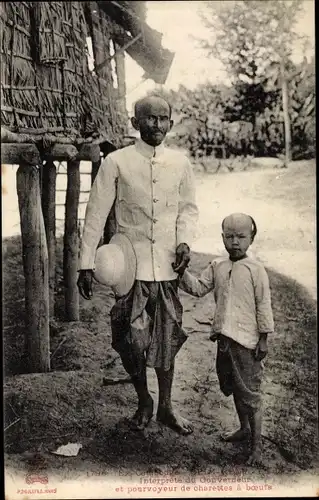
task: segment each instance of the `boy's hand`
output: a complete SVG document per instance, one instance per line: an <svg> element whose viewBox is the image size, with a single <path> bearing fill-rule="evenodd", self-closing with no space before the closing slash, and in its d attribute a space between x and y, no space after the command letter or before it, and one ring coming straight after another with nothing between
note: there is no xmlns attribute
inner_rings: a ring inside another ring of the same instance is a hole
<svg viewBox="0 0 319 500"><path fill-rule="evenodd" d="M92 289L93 274L93 270L80 270L78 279L77 284L79 291L82 297L87 300L90 300L93 294Z"/></svg>
<svg viewBox="0 0 319 500"><path fill-rule="evenodd" d="M267 336L265 335L261 335L256 347L255 352L255 359L258 361L260 361L264 359L267 354L268 350L267 341Z"/></svg>
<svg viewBox="0 0 319 500"><path fill-rule="evenodd" d="M172 264L173 270L181 276L182 276L189 263L190 259L190 250L189 246L185 243L180 243L177 248L176 251L176 255L175 262Z"/></svg>

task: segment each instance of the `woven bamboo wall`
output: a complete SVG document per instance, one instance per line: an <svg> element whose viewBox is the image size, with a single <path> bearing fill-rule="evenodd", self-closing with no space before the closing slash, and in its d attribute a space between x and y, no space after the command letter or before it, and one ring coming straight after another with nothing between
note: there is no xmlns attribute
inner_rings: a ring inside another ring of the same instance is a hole
<svg viewBox="0 0 319 500"><path fill-rule="evenodd" d="M89 7L90 2L65 2L3 2L1 6L1 126L12 132L42 135L49 134L74 138L75 143L80 138L100 138L101 142L106 140L118 146L127 120L118 112L117 93L113 85L110 64L105 65L102 75L89 72L86 39L92 32L91 21L86 11ZM100 45L98 49L102 60L110 57L109 41L112 36L112 21L105 13L98 10L95 15L98 19L94 26Z"/></svg>

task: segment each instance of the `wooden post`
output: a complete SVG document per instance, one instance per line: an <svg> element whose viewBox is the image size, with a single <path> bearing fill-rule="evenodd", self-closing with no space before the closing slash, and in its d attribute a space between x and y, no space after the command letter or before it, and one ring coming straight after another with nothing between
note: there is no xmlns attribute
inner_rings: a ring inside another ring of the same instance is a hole
<svg viewBox="0 0 319 500"><path fill-rule="evenodd" d="M56 263L56 208L55 204L56 190L56 168L52 160L48 160L42 170L42 208L45 228L47 241L49 262L49 294L50 316L54 316L54 303L55 285Z"/></svg>
<svg viewBox="0 0 319 500"><path fill-rule="evenodd" d="M41 204L39 169L35 166L20 163L17 173L17 190L20 216L25 284L26 330L26 343L30 372L49 372L50 366L49 308L48 261L48 252Z"/></svg>
<svg viewBox="0 0 319 500"><path fill-rule="evenodd" d="M100 157L98 161L92 161L91 179L91 186L93 185L94 181L100 167L101 163L101 159Z"/></svg>
<svg viewBox="0 0 319 500"><path fill-rule="evenodd" d="M63 264L64 282L65 292L65 313L67 321L79 321L79 297L77 285L78 272L78 253L79 249L78 228L78 211L80 192L80 162L76 160L67 162L67 186L65 208L65 220L64 241Z"/></svg>
<svg viewBox="0 0 319 500"><path fill-rule="evenodd" d="M282 103L284 123L284 128L285 150L285 162L284 166L287 167L291 161L292 157L291 150L291 126L289 110L289 98L288 79L286 74L284 60L283 55L280 61L281 81L282 99Z"/></svg>
<svg viewBox="0 0 319 500"><path fill-rule="evenodd" d="M126 98L126 89L125 66L125 53L118 44L114 40L114 45L115 53L114 57L115 59L116 69L118 84L118 103L120 111L122 115L122 120L126 127L127 123Z"/></svg>

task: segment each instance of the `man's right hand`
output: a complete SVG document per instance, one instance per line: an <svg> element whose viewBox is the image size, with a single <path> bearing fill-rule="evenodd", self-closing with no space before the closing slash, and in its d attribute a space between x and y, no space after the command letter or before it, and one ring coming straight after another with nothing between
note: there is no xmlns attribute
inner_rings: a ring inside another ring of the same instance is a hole
<svg viewBox="0 0 319 500"><path fill-rule="evenodd" d="M80 293L83 298L89 300L91 299L93 295L92 288L93 275L93 271L94 270L91 269L87 270L81 270L79 271L79 275L77 283L78 288Z"/></svg>

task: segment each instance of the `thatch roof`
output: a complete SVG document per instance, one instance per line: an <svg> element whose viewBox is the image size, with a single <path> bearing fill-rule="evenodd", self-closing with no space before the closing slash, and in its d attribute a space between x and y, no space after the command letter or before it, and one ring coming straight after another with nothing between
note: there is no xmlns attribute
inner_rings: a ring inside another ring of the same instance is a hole
<svg viewBox="0 0 319 500"><path fill-rule="evenodd" d="M145 77L151 79L159 84L164 84L166 80L175 54L162 47L162 34L148 26L145 21L146 13L145 2L137 1L97 1L98 6L117 23L118 27L115 37L118 44L124 47L128 45L127 52L145 71ZM130 46L129 44L135 39L135 40Z"/></svg>
<svg viewBox="0 0 319 500"><path fill-rule="evenodd" d="M28 134L41 139L43 149L55 142L69 142L76 145L84 142L109 142L118 146L126 128L127 116L123 116L123 111L118 90L114 84L111 65L110 40L116 42L116 46L126 50L144 69L149 77L161 83L166 78L173 56L170 52L161 48L161 35L145 25L145 2L62 2L2 2L0 8L1 36L1 126L5 131L21 134ZM93 72L89 70L87 36L92 37L96 68ZM7 132L2 135L2 141L11 142L7 138ZM104 67L99 70L97 65L102 62Z"/></svg>

